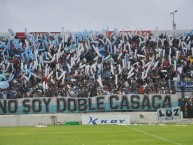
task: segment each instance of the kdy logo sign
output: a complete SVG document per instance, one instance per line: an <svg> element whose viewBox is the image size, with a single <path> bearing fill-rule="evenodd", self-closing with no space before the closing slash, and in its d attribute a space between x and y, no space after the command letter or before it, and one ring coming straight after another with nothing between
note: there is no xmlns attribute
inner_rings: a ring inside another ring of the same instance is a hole
<svg viewBox="0 0 193 145"><path fill-rule="evenodd" d="M126 121L125 120L121 120L113 119L114 120L110 119L102 119L94 118L89 116L90 118L90 122L89 120L88 124L98 125L96 124L122 124Z"/></svg>
<svg viewBox="0 0 193 145"><path fill-rule="evenodd" d="M130 124L130 116L128 115L82 115L82 124L86 125L90 125L105 124Z"/></svg>

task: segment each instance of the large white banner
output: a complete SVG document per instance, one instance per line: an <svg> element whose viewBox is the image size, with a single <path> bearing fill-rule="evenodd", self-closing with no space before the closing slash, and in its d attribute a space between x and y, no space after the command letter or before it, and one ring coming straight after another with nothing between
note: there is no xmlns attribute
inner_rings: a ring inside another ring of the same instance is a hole
<svg viewBox="0 0 193 145"><path fill-rule="evenodd" d="M181 114L180 107L172 107L170 108L165 108L157 109L158 122L159 121L177 121L181 119Z"/></svg>
<svg viewBox="0 0 193 145"><path fill-rule="evenodd" d="M130 124L130 115L82 115L82 124L85 125L90 125L105 124Z"/></svg>
<svg viewBox="0 0 193 145"><path fill-rule="evenodd" d="M50 114L57 113L86 112L98 112L131 111L156 111L157 109L169 107L175 107L179 105L178 100L181 97L175 94L148 94L143 95L137 94L118 95L114 94L115 95L110 95L100 96L85 98L71 98L67 97L51 98L47 97L47 98L36 97L36 98L13 99L0 99L0 115L17 114L42 114L46 113Z"/></svg>

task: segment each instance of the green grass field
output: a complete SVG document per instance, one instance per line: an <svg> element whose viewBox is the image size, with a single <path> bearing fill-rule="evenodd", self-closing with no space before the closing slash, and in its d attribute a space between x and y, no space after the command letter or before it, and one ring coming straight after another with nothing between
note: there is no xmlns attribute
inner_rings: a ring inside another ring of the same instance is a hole
<svg viewBox="0 0 193 145"><path fill-rule="evenodd" d="M5 127L0 128L0 145L193 145L193 125L176 125L169 125L111 125L98 125L92 126L72 125L54 126L50 126L42 128L34 127Z"/></svg>

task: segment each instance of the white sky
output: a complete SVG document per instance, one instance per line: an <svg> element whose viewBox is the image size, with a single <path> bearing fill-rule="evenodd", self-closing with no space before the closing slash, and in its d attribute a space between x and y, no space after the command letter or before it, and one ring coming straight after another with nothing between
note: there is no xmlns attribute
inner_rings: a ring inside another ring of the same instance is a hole
<svg viewBox="0 0 193 145"><path fill-rule="evenodd" d="M154 30L158 25L158 30L165 30L172 29L172 15L169 13L175 10L179 10L175 15L175 20L177 25L177 29L193 29L193 0L0 0L0 32L7 32L7 29L10 28L15 32L22 31L27 27L28 32L37 31L39 32L44 31L52 32L50 31L60 31L63 26L64 30L73 31L83 31L84 29L91 30L97 30L95 31L106 29L108 26L110 30L117 28L120 30L127 29L133 30L142 28L143 29Z"/></svg>

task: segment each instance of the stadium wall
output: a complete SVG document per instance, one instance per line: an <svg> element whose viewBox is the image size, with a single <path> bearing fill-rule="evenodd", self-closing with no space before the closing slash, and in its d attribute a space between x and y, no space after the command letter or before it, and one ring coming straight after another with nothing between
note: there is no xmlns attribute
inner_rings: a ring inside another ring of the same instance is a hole
<svg viewBox="0 0 193 145"><path fill-rule="evenodd" d="M169 123L177 123L188 124L193 123L193 119L184 119L181 117L177 120L161 120L163 121L158 120L158 113L156 112L107 112L101 112L99 113L80 113L60 114L40 114L20 115L1 115L0 118L0 127L5 127L28 126L32 126L45 125L43 126L52 125L62 125L66 123L67 122L79 122L81 125L82 121L82 115L89 115L91 116L104 115L108 116L113 115L126 115L130 116L130 123L133 124L150 124ZM181 115L182 117L182 112L179 112Z"/></svg>
<svg viewBox="0 0 193 145"><path fill-rule="evenodd" d="M63 114L39 114L21 115L4 115L0 116L0 127L13 126L29 126L46 125L50 125L63 124L66 122L71 122L69 121L76 122L74 121L79 122L81 123L82 119L82 115L108 115L129 115L130 117L130 122L133 123L139 123L139 124L143 123L147 123L151 124L158 123L157 118L157 112L110 112L106 113L81 113Z"/></svg>
<svg viewBox="0 0 193 145"><path fill-rule="evenodd" d="M65 98L67 97L57 98L33 98L4 100L0 100L0 127L9 126L33 126L40 125L63 124L66 122L75 121L82 122L82 115L115 115L130 115L130 123L136 123L140 124L142 123L146 123L150 124L159 123L158 118L157 109L169 108L174 107L178 107L178 101L181 97L175 94L150 94L148 95L131 94L127 95L123 95L99 96L89 98L81 99Z"/></svg>

